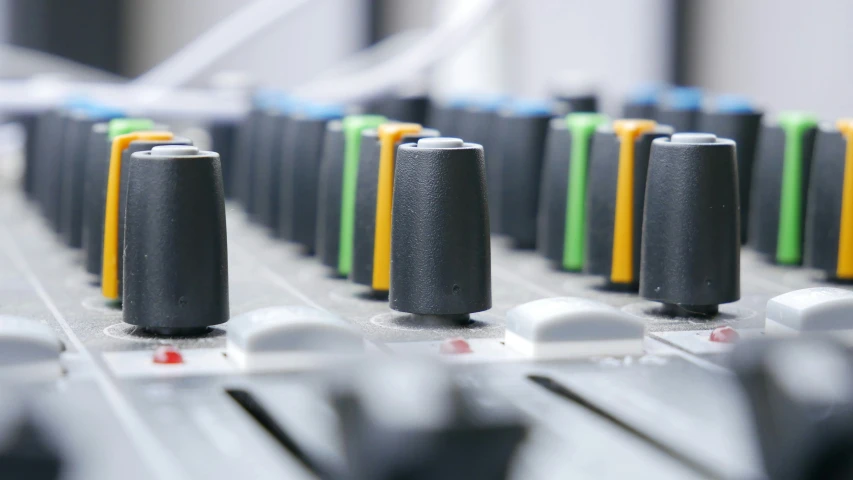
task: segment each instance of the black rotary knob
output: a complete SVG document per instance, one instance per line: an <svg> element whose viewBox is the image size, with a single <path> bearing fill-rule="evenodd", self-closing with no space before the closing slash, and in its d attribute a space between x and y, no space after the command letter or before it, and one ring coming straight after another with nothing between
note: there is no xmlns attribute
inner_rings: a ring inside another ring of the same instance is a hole
<svg viewBox="0 0 853 480"><path fill-rule="evenodd" d="M93 126L98 123L122 116L122 112L114 109L99 107L93 107L83 111L76 111L72 112L66 128L62 154L60 158L62 165L58 167L56 173L61 176L58 186L57 226L64 243L71 248L78 248L82 247L83 216L87 159Z"/></svg>
<svg viewBox="0 0 853 480"><path fill-rule="evenodd" d="M274 224L269 226L275 230L278 237L300 244L308 253L314 253L316 242L316 231L318 190L321 164L327 123L341 118L344 110L338 105L317 104L309 106L291 118L283 142L277 194L278 216Z"/></svg>
<svg viewBox="0 0 853 480"><path fill-rule="evenodd" d="M233 198L244 207L251 198L252 192L253 164L259 128L263 111L258 108L257 94L252 100L253 107L237 126L235 144L235 160L227 193L229 198Z"/></svg>
<svg viewBox="0 0 853 480"><path fill-rule="evenodd" d="M213 150L221 154L221 161L227 160L223 165L223 179L227 199L233 195L234 173L235 166L233 161L236 157L239 132L240 125L240 121L235 119L220 119L212 122L208 128L211 140L211 146Z"/></svg>
<svg viewBox="0 0 853 480"><path fill-rule="evenodd" d="M251 175L249 181L250 192L244 206L251 219L276 231L279 219L279 187L282 164L282 157L286 139L293 120L289 113L281 109L272 109L261 112L254 121L255 136L255 142L251 149Z"/></svg>
<svg viewBox="0 0 853 480"><path fill-rule="evenodd" d="M667 313L688 316L715 315L719 305L740 299L740 267L739 263L740 237L739 198L736 154L734 141L718 138L712 134L684 133L673 135L671 139L658 139L653 142L646 184L645 212L642 230L642 250L640 276L640 293L643 298L664 303Z"/></svg>
<svg viewBox="0 0 853 480"><path fill-rule="evenodd" d="M167 140L139 139L131 141L122 154L122 165L128 165L130 159L134 153L148 151L157 146L172 145L193 145L192 141L183 137L175 137ZM125 243L124 237L125 235L128 182L130 169L124 167L121 172L120 187L118 231L118 238L119 252L124 251ZM119 295L121 297L123 277L123 255L117 255L118 265Z"/></svg>
<svg viewBox="0 0 853 480"><path fill-rule="evenodd" d="M498 112L507 99L501 95L485 95L474 97L466 102L464 107L457 117L458 137L466 139L471 143L476 143L482 145L486 154L496 151L498 147L496 129L498 118ZM488 177L488 159L487 161L487 179Z"/></svg>
<svg viewBox="0 0 853 480"><path fill-rule="evenodd" d="M600 125L593 137L588 175L587 196L586 255L584 261L584 272L607 278L607 286L620 290L636 290L639 282L641 236L649 156L653 140L672 134L672 127L657 124L650 120L617 120L611 125Z"/></svg>
<svg viewBox="0 0 853 480"><path fill-rule="evenodd" d="M50 110L40 115L36 123L36 136L38 140L32 158L34 164L31 168L34 173L33 184L33 197L45 219L50 219L49 207L52 203L51 186L54 178L53 171L56 167L56 162L61 150L61 141L63 137L64 123L60 110Z"/></svg>
<svg viewBox="0 0 853 480"><path fill-rule="evenodd" d="M340 218L342 195L343 171L346 143L343 127L343 120L332 120L326 124L318 177L317 194L317 212L315 242L316 249L315 253L324 266L337 267L340 236Z"/></svg>
<svg viewBox="0 0 853 480"><path fill-rule="evenodd" d="M234 166L233 177L233 195L242 205L249 216L253 219L257 217L262 198L260 190L265 187L265 181L272 181L267 171L277 165L268 163L276 156L275 150L281 143L281 125L285 115L297 103L294 99L278 91L272 90L257 90L252 97L252 109L239 127L237 133L237 153L239 157Z"/></svg>
<svg viewBox="0 0 853 480"><path fill-rule="evenodd" d="M500 232L500 218L499 211L501 168L500 134L497 127L500 121L498 112L507 101L507 96L493 95L474 96L466 102L464 108L457 117L457 133L449 133L439 129L443 135L460 137L471 143L475 143L483 146L485 156L488 193L490 213L490 228L492 232Z"/></svg>
<svg viewBox="0 0 853 480"><path fill-rule="evenodd" d="M705 110L700 114L697 131L715 133L718 137L732 139L736 143L739 184L739 194L741 205L741 242L746 244L748 231L752 178L752 173L761 122L763 113L752 106L748 101L732 96L721 96L715 100L713 109Z"/></svg>
<svg viewBox="0 0 853 480"><path fill-rule="evenodd" d="M111 143L108 139L109 123L101 122L92 126L86 151L85 166L85 176L83 186L83 208L81 222L81 245L83 252L84 265L87 272L94 274L100 274L101 251L103 236L103 220L107 174Z"/></svg>
<svg viewBox="0 0 853 480"><path fill-rule="evenodd" d="M36 167L35 153L37 146L37 127L40 115L36 113L20 113L12 116L13 121L21 125L24 131L25 140L24 147L24 167L21 182L21 187L28 198L31 198L34 190L34 183L36 175L35 169Z"/></svg>
<svg viewBox="0 0 853 480"><path fill-rule="evenodd" d="M536 240L536 221L539 197L540 177L546 136L550 119L553 115L552 105L546 102L528 101L517 101L509 104L500 112L496 125L498 138L496 141L497 153L489 153L490 173L489 177L490 191L496 193L489 201L499 204L491 211L499 217L499 226L497 232L505 234L510 237L518 248L534 248Z"/></svg>
<svg viewBox="0 0 853 480"><path fill-rule="evenodd" d="M134 153L128 163L127 207L124 261L124 321L161 335L185 335L203 331L209 326L226 322L229 317L227 248L223 185L219 155L213 152L203 152L192 146L157 146L150 151Z"/></svg>
<svg viewBox="0 0 853 480"><path fill-rule="evenodd" d="M41 213L51 228L58 227L56 223L58 216L58 207L61 203L59 199L59 185L61 181L60 167L62 163L61 160L64 155L64 140L66 136L65 132L70 121L69 112L61 110L55 110L46 113L41 120L38 130L39 143L36 153L37 160L35 186L36 199L40 208Z"/></svg>
<svg viewBox="0 0 853 480"><path fill-rule="evenodd" d="M776 263L786 265L798 265L802 263L804 222L813 149L817 128L817 120L812 115L794 112L779 114L776 124L765 124L762 128L754 167L749 232L750 245Z"/></svg>
<svg viewBox="0 0 853 480"><path fill-rule="evenodd" d="M463 316L491 308L491 285L488 213L483 148L476 144L467 144L457 138L426 138L414 143L400 145L395 176L391 252L391 287L389 296L391 309L420 315Z"/></svg>
<svg viewBox="0 0 853 480"><path fill-rule="evenodd" d="M56 113L56 117L51 123L50 135L43 137L45 142L44 153L40 159L39 164L40 199L42 208L42 212L48 224L54 232L59 233L60 229L61 189L63 178L63 171L68 153L66 146L74 128L73 111L61 110Z"/></svg>
<svg viewBox="0 0 853 480"><path fill-rule="evenodd" d="M805 239L805 265L822 270L830 280L845 281L853 280L853 119L842 119L834 126L821 124L816 135L810 180Z"/></svg>

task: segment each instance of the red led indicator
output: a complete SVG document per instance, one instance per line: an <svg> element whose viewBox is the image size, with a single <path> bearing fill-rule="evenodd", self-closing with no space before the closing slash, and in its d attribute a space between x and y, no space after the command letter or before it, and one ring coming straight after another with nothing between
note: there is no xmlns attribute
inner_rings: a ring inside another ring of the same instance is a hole
<svg viewBox="0 0 853 480"><path fill-rule="evenodd" d="M726 343L733 343L738 341L740 337L739 333L733 328L728 326L720 327L713 330L710 335L709 340L713 342Z"/></svg>
<svg viewBox="0 0 853 480"><path fill-rule="evenodd" d="M463 354L472 353L472 350L469 344L465 339L461 338L453 338L445 340L441 343L439 351L443 354Z"/></svg>
<svg viewBox="0 0 853 480"><path fill-rule="evenodd" d="M153 362L157 364L179 364L183 363L183 357L179 350L175 347L167 345L165 346L157 347L153 355Z"/></svg>

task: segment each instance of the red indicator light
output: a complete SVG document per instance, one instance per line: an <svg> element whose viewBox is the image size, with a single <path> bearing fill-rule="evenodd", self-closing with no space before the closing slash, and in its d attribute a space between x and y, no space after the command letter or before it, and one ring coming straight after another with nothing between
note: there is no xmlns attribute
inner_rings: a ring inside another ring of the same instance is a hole
<svg viewBox="0 0 853 480"><path fill-rule="evenodd" d="M472 350L469 344L465 339L461 338L453 338L445 340L441 343L439 351L443 354L463 354L472 353Z"/></svg>
<svg viewBox="0 0 853 480"><path fill-rule="evenodd" d="M179 364L183 363L183 357L179 350L175 347L167 345L165 346L157 347L153 355L153 362L157 364Z"/></svg>
<svg viewBox="0 0 853 480"><path fill-rule="evenodd" d="M710 335L709 340L713 342L726 343L733 343L739 340L740 336L738 332L734 328L727 326L719 327L712 331Z"/></svg>

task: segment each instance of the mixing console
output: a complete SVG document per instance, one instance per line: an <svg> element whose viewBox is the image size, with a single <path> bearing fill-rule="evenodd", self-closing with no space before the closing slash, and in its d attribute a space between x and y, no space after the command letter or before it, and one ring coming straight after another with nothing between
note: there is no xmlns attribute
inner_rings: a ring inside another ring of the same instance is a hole
<svg viewBox="0 0 853 480"><path fill-rule="evenodd" d="M45 111L19 113L27 136L21 185L5 182L0 203L0 478L39 479L335 479L772 478L853 478L853 358L845 346L853 336L853 123L824 124L804 113L786 113L762 124L762 112L739 98L704 99L696 89L679 88L659 96L648 92L626 101L627 120L595 114L596 97L566 95L553 102L474 97L432 102L422 97L389 98L366 107L324 104L257 90L244 117L205 119L212 145L169 124L181 120L79 100Z"/></svg>

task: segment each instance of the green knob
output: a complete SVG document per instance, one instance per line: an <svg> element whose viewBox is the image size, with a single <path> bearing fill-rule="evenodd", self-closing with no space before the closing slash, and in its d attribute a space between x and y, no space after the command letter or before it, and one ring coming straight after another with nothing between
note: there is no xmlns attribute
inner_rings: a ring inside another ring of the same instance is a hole
<svg viewBox="0 0 853 480"><path fill-rule="evenodd" d="M338 272L345 276L349 274L352 263L356 201L357 179L362 130L376 128L389 120L382 115L354 115L345 117L342 121L342 128L345 140L343 181L342 179L342 194L341 217L338 268Z"/></svg>
<svg viewBox="0 0 853 480"><path fill-rule="evenodd" d="M130 133L137 131L152 130L154 127L154 123L151 119L137 118L120 118L111 120L108 127L108 136L110 140L114 139L117 136Z"/></svg>

